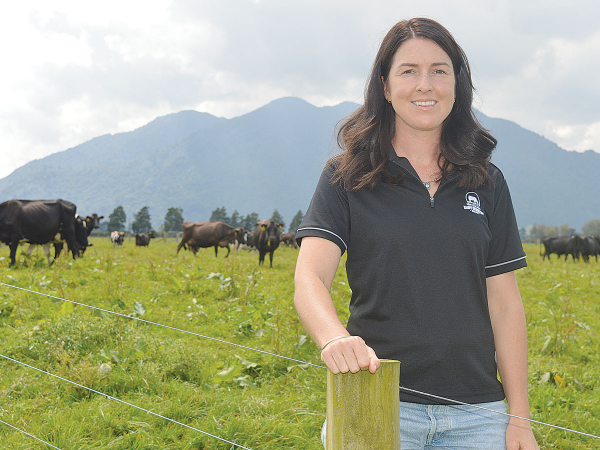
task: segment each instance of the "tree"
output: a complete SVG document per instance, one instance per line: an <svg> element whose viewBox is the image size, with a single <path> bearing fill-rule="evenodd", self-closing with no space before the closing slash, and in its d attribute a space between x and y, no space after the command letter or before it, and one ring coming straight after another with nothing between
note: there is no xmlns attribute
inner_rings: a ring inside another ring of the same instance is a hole
<svg viewBox="0 0 600 450"><path fill-rule="evenodd" d="M279 210L275 209L272 214L271 220L272 220L277 224L281 223L281 225L282 223L284 228L285 224L285 223L282 216L281 215L278 211Z"/></svg>
<svg viewBox="0 0 600 450"><path fill-rule="evenodd" d="M531 241L540 240L545 237L558 236L572 236L575 234L575 230L569 227L568 223L560 226L550 226L543 224L534 224L531 228L529 234Z"/></svg>
<svg viewBox="0 0 600 450"><path fill-rule="evenodd" d="M230 219L227 215L226 210L227 209L223 206L222 208L216 208L212 213L210 219L211 222L218 221L229 223Z"/></svg>
<svg viewBox="0 0 600 450"><path fill-rule="evenodd" d="M231 216L229 224L234 227L236 228L240 226L241 224L241 219L237 210L234 210L234 211Z"/></svg>
<svg viewBox="0 0 600 450"><path fill-rule="evenodd" d="M126 215L122 206L117 206L109 216L109 221L107 225L107 230L110 232L123 230L125 227L126 219Z"/></svg>
<svg viewBox="0 0 600 450"><path fill-rule="evenodd" d="M561 225L558 229L558 235L561 236L565 236L570 237L575 235L576 234L576 230L575 229L570 227L568 223Z"/></svg>
<svg viewBox="0 0 600 450"><path fill-rule="evenodd" d="M256 223L259 219L259 217L257 213L253 212L242 217L240 221L240 226L247 230L252 231L256 228Z"/></svg>
<svg viewBox="0 0 600 450"><path fill-rule="evenodd" d="M526 228L522 227L520 228L519 229L519 235L522 242L525 242L528 238L528 234Z"/></svg>
<svg viewBox="0 0 600 450"><path fill-rule="evenodd" d="M586 236L600 236L600 219L594 219L596 220L591 220L585 223L582 228L582 234Z"/></svg>
<svg viewBox="0 0 600 450"><path fill-rule="evenodd" d="M304 217L304 215L300 209L293 218L291 222L289 227L288 232L292 233L296 233L298 228L302 221Z"/></svg>
<svg viewBox="0 0 600 450"><path fill-rule="evenodd" d="M152 229L150 216L149 211L149 207L145 206L138 211L134 216L134 220L131 226L133 233L139 233L148 232Z"/></svg>
<svg viewBox="0 0 600 450"><path fill-rule="evenodd" d="M165 232L172 231L181 231L183 227L184 220L182 215L182 211L183 211L181 207L176 208L172 207L168 209L165 217L165 221L163 227Z"/></svg>

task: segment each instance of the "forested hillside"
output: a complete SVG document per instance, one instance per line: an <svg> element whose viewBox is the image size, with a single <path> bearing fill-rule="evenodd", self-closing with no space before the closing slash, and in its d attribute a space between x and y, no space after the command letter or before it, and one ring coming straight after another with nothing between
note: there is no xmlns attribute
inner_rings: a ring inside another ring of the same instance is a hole
<svg viewBox="0 0 600 450"><path fill-rule="evenodd" d="M106 217L119 205L124 206L128 219L147 204L154 225L157 229L169 207L182 207L185 220L197 221L208 220L213 209L224 206L230 214L236 209L242 215L255 211L262 218L269 218L275 207L288 223L298 210L305 211L324 163L336 152L335 127L338 122L359 105L347 102L333 107L316 107L298 98L282 98L243 116L227 119L193 111L185 111L159 118L132 132L101 136L70 149L27 164L0 181L0 201L16 198L63 198L75 202L81 214L96 212ZM578 230L588 220L600 218L600 190L594 180L600 169L600 154L593 152L579 153L566 151L542 137L506 120L493 119L480 114L481 121L499 140L493 159L508 179L520 227L525 227L534 223L562 224L567 222Z"/></svg>

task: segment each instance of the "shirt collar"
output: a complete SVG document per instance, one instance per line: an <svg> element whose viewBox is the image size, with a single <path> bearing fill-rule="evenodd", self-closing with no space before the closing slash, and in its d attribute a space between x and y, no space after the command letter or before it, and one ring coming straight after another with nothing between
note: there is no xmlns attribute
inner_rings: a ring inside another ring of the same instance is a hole
<svg viewBox="0 0 600 450"><path fill-rule="evenodd" d="M418 175L406 157L401 157L397 155L393 146L390 146L389 156L388 157L388 161L402 168L406 171L414 175L419 179Z"/></svg>

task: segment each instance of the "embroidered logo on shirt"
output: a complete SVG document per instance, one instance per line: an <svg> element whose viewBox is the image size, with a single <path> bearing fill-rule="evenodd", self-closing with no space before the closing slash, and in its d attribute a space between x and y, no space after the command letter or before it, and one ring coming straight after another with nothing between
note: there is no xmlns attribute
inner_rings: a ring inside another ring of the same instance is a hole
<svg viewBox="0 0 600 450"><path fill-rule="evenodd" d="M462 206L465 210L469 210L475 214L484 215L484 214L481 208L481 203L478 194L474 192L468 192L465 197L466 199L466 205Z"/></svg>

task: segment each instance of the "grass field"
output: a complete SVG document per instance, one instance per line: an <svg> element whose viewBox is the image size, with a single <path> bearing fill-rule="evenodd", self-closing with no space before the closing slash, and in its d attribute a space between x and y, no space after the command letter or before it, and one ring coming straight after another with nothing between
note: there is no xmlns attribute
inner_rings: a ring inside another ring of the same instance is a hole
<svg viewBox="0 0 600 450"><path fill-rule="evenodd" d="M11 358L252 449L321 449L318 435L325 416L325 374L324 370L57 300L0 286L0 353ZM319 364L319 351L306 335L293 309L293 275L297 250L281 248L275 253L274 268L258 267L258 256L245 250L226 259L222 248L217 259L212 249L201 250L197 258L184 250L176 257L176 242L152 241L149 248L137 248L128 240L122 248L114 249L107 238L97 238L81 260L62 257L49 269L41 249L29 257L19 253L16 267L8 268L8 248L0 249L0 281L6 283L116 312L306 361ZM598 333L600 321L600 263L541 261L536 245L526 245L529 266L517 273L527 315L529 343L529 383L533 419L600 435L600 370ZM62 449L230 449L236 447L0 357L0 419ZM534 427L541 449L600 449L600 441L540 426ZM0 423L0 449L44 449L51 448ZM349 292L342 263L331 290L342 320L347 319Z"/></svg>

